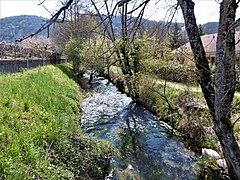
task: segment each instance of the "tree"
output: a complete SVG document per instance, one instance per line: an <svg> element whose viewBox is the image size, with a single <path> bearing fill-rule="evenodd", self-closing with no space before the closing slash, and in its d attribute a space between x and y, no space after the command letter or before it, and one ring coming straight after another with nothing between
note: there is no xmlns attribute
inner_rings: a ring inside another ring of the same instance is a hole
<svg viewBox="0 0 240 180"><path fill-rule="evenodd" d="M101 26L102 26L104 31L105 37L112 41L113 46L117 59L118 60L114 62L119 62L122 71L124 75L125 80L129 93L134 100L138 101L138 96L135 90L138 84L136 79L138 79L133 76L136 75L139 70L140 69L136 67L140 64L139 61L139 53L137 52L140 48L136 44L134 47L134 42L140 33L139 30L142 23L142 17L147 4L151 0L145 0L140 2L135 0L108 1L97 1L91 0L92 5L93 5L95 10L95 14L99 17ZM120 16L120 21L121 31L120 33L115 31L113 21L115 13ZM133 13L136 13L134 18ZM104 12L104 16L102 13L100 12Z"/></svg>
<svg viewBox="0 0 240 180"><path fill-rule="evenodd" d="M84 0L74 0L74 2L70 5L68 10L66 13L64 22L62 24L58 24L53 30L53 34L52 36L56 44L61 48L65 49L65 53L67 54L69 59L73 62L73 66L74 70L77 75L81 75L85 69L90 69L95 71L93 72L99 72L103 71L105 65L105 61L108 56L108 52L103 52L106 51L109 40L104 40L103 36L100 33L100 28L97 23L97 18L93 14L89 12L87 5ZM92 77L94 73L90 76Z"/></svg>
<svg viewBox="0 0 240 180"><path fill-rule="evenodd" d="M135 0L113 1L104 1L103 5L99 4L95 1L91 0L93 6L94 6L96 13L100 19L103 26L104 32L109 39L113 42L115 46L115 50L120 63L124 74L132 75L130 64L129 53L130 47L133 43L135 39L139 34L138 34L142 21L142 17L147 4L151 0L147 0L140 2ZM120 17L120 26L121 31L120 33L115 31L113 21L115 13ZM101 14L100 10L102 11L103 7L106 15ZM133 13L136 13L134 18Z"/></svg>
<svg viewBox="0 0 240 180"><path fill-rule="evenodd" d="M239 1L233 0L223 0L220 4L220 16L218 33L217 44L217 57L216 64L215 85L211 78L211 73L205 51L199 33L194 12L194 2L191 0L177 0L180 6L184 17L186 28L193 53L200 80L200 84L209 109L216 134L218 136L229 171L229 175L231 179L240 179L240 152L239 147L234 136L233 129L234 124L231 123L231 113L232 109L231 104L233 100L236 82L235 65L236 60L235 53L235 21L236 11Z"/></svg>
<svg viewBox="0 0 240 180"><path fill-rule="evenodd" d="M74 0L74 1L69 7L65 14L65 18L63 23L59 23L55 25L55 26L52 30L51 37L57 45L61 48L63 48L68 41L72 38L77 38L82 39L80 38L85 38L87 39L92 37L97 30L96 25L97 27L97 25L93 16L87 12L88 10L85 6L83 0ZM67 3L65 1L67 0L65 0L61 3L63 4Z"/></svg>
<svg viewBox="0 0 240 180"><path fill-rule="evenodd" d="M172 50L179 48L183 43L183 41L181 29L178 24L178 23L175 22L173 25L173 28L170 34L169 39L169 46L171 49Z"/></svg>
<svg viewBox="0 0 240 180"><path fill-rule="evenodd" d="M27 39L18 44L19 48L20 48L19 52L19 56L27 58L31 57L40 58L48 58L54 53L56 48L55 49L55 44L49 39L43 36L37 36L39 37L35 37L28 39Z"/></svg>
<svg viewBox="0 0 240 180"><path fill-rule="evenodd" d="M198 27L199 35L201 36L205 34L203 28L202 24L199 24Z"/></svg>
<svg viewBox="0 0 240 180"><path fill-rule="evenodd" d="M72 38L66 43L64 51L65 51L66 55L67 55L69 60L73 62L73 69L75 74L79 77L82 75L85 69L85 65L84 60L82 54L82 50L84 46L84 39L81 40L76 38Z"/></svg>

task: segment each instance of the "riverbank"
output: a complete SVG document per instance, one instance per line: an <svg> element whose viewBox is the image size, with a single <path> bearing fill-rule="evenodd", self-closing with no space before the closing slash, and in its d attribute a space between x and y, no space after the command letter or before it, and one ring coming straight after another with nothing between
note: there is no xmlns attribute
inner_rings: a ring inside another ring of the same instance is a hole
<svg viewBox="0 0 240 180"><path fill-rule="evenodd" d="M159 80L155 77L151 77L151 75L139 74L133 78L129 78L131 83L138 86L133 87L134 91L130 89L132 92L134 97L137 97L136 101L158 116L159 120L166 122L174 128L177 135L185 144L189 148L195 152L201 157L202 153L202 149L212 149L216 151L220 154L220 158L224 158L217 138L212 128L211 116L210 115L203 96L197 87L190 86ZM225 167L219 166L214 159L203 158L198 163L201 168L210 178L212 169L215 177L222 178L222 174L217 173L223 170L225 175ZM126 79L115 66L110 75L113 81L116 85L120 85L120 90L121 90L130 94L126 84ZM238 92L234 100L234 106L236 110L232 120L234 122L236 119L239 107L238 103L239 99ZM239 143L240 141L240 127L238 122L234 128L235 135ZM127 77L128 81L129 77Z"/></svg>
<svg viewBox="0 0 240 180"><path fill-rule="evenodd" d="M0 179L74 179L84 177L87 179L103 179L109 165L112 151L112 147L110 143L106 141L94 138L90 138L80 130L79 122L80 116L80 102L83 98L84 92L79 90L78 84L74 81L74 77L70 69L70 65L63 65L39 67L13 74L0 75L0 92L1 96L0 103L0 163Z"/></svg>
<svg viewBox="0 0 240 180"><path fill-rule="evenodd" d="M167 123L180 133L180 137L191 138L187 140L193 141L189 145L191 149L200 154L201 153L201 149L204 143L203 136L204 126L209 127L211 126L211 119L209 114L203 97L201 93L195 91L191 91L191 88L186 88L182 86L178 88L173 87L173 84L169 85L163 81L157 80L145 75L138 75L135 79L131 81L138 85L136 91L138 97L137 102L145 107L156 115L157 115L158 119ZM113 81L117 86L121 85L120 90L130 95L129 91L126 85L126 81L123 75L112 72L111 76ZM210 146L207 147L210 148Z"/></svg>

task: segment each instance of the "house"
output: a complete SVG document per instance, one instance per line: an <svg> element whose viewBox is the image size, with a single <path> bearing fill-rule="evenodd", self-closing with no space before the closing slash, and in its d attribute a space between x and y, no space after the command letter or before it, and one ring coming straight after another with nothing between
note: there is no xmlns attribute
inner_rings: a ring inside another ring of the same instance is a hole
<svg viewBox="0 0 240 180"><path fill-rule="evenodd" d="M217 37L217 33L213 34L210 34L201 36L201 38L203 45L205 49L206 55L209 61L209 62L214 63L216 60L216 47ZM192 51L191 50L190 44L189 42L175 50L174 51L175 54L177 54L176 59L182 63L192 61L193 59ZM237 31L235 34L235 38L236 44L235 48L236 50L236 54L239 54L240 56L240 31Z"/></svg>

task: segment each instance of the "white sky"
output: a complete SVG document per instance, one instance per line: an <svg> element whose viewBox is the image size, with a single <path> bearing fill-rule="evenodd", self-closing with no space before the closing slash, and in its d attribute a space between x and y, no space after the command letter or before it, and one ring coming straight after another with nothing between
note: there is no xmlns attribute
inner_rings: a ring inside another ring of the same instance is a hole
<svg viewBox="0 0 240 180"><path fill-rule="evenodd" d="M36 15L48 18L51 16L50 14L43 6L39 5L38 5L42 0L0 0L0 18L9 17L9 16L26 15ZM58 1L59 0L45 0L44 5L50 12L54 12L56 9L57 8L56 5Z"/></svg>
<svg viewBox="0 0 240 180"><path fill-rule="evenodd" d="M50 17L50 13L43 8L44 7L37 5L39 4L39 0L0 0L0 18L19 15L35 15L42 16L48 18ZM218 21L219 19L219 4L216 2L219 0L194 0L195 4L195 12L198 25L199 24L201 24L209 22ZM165 16L167 8L168 10L168 5L165 5L177 1L175 0L160 0L158 4L154 4L159 1L157 0L151 0L146 11L147 17L151 16L150 19L152 19L157 20L157 21L166 19ZM57 6L58 0L45 0L44 4L47 9L52 12L54 12L57 10ZM177 21L178 22L183 22L183 19L181 17L181 13L180 9L176 15ZM161 9L156 7L161 6Z"/></svg>

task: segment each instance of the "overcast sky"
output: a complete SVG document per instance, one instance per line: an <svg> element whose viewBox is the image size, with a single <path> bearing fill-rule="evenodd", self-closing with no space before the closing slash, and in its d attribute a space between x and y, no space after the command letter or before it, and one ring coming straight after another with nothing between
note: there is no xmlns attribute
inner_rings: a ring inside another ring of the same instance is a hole
<svg viewBox="0 0 240 180"><path fill-rule="evenodd" d="M37 5L39 4L39 0L0 0L0 18L19 15L35 15L42 16L48 18L50 17L50 13L43 8L44 7ZM198 24L202 24L208 22L218 21L219 19L219 4L216 2L219 0L194 0L195 4L195 11L197 22ZM166 20L165 15L168 8L168 4L174 2L174 0L160 0L160 3L158 0L151 0L147 10L146 11L146 16L153 20L159 21L160 20ZM45 0L44 6L51 12L55 12L57 9L57 4L58 0ZM176 16L177 21L179 22L183 22L183 19L181 17L181 12L180 10ZM156 2L159 2L157 5Z"/></svg>

